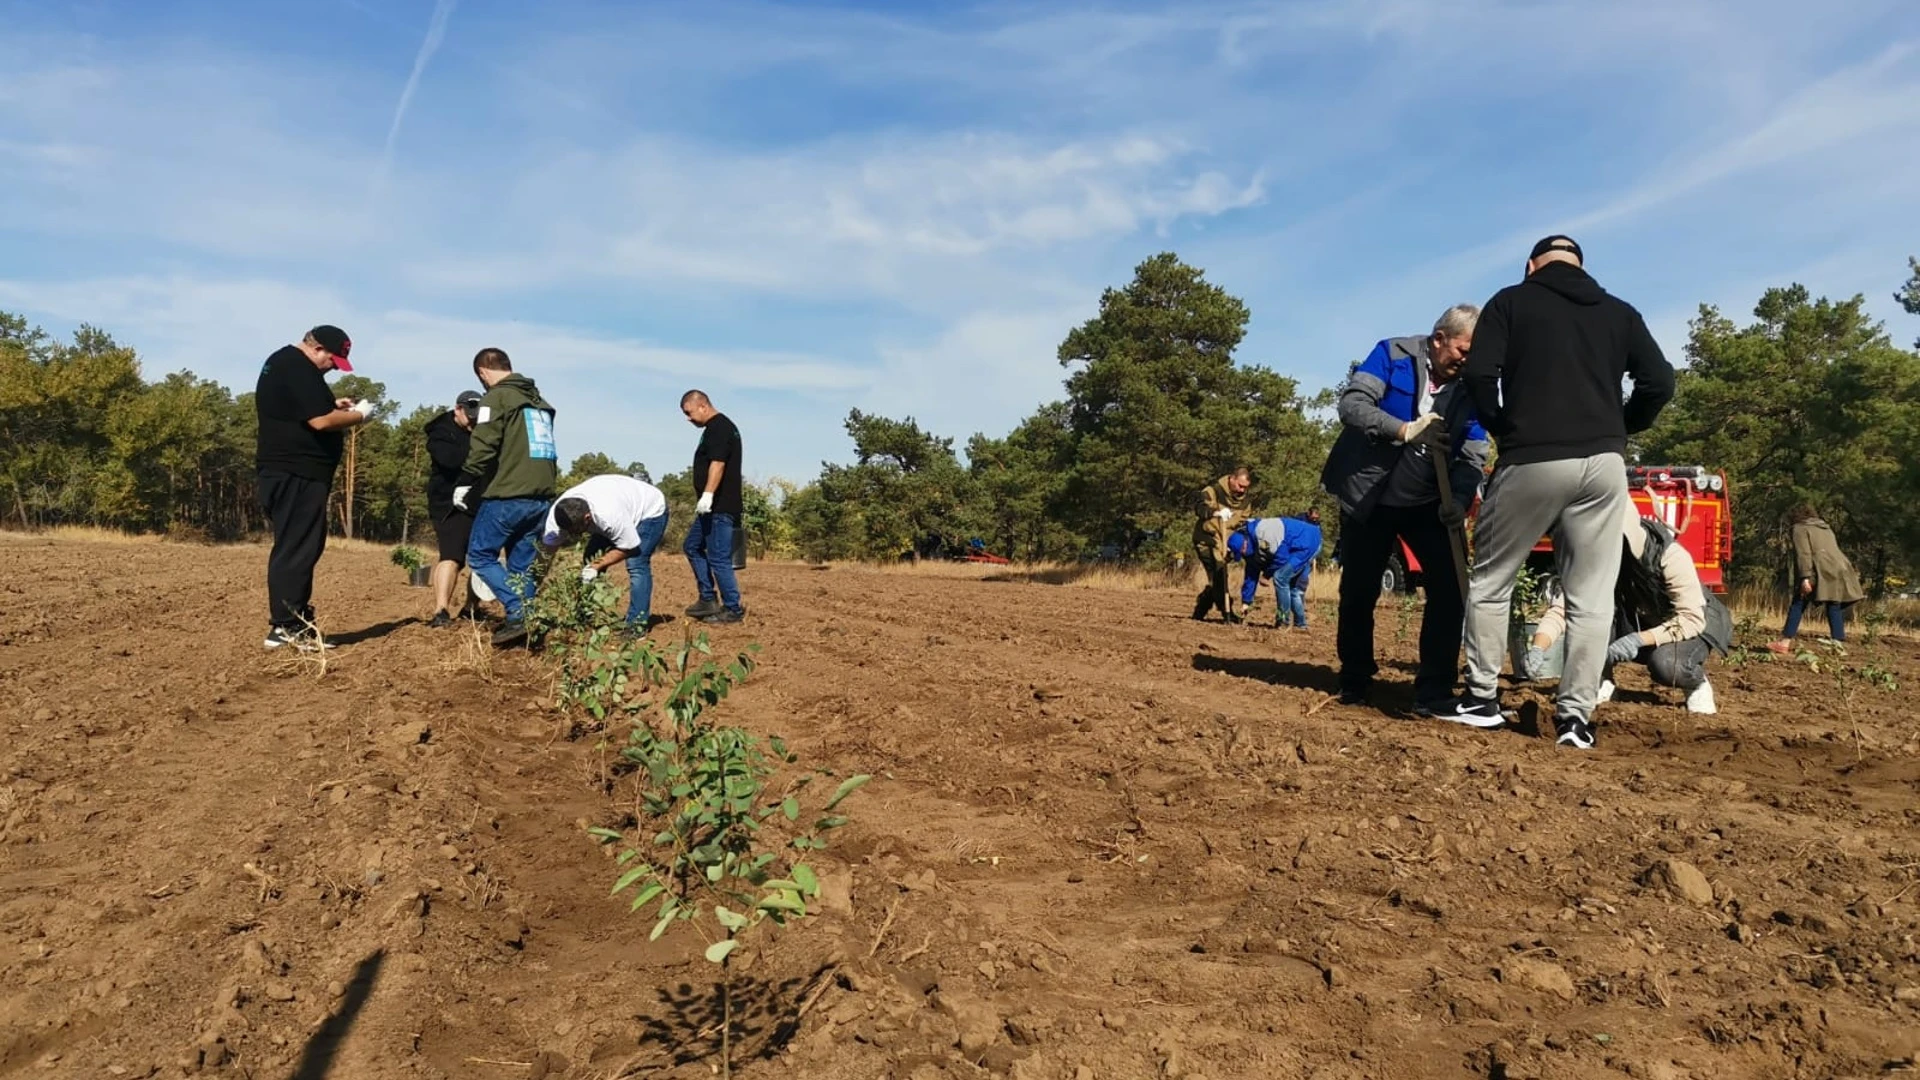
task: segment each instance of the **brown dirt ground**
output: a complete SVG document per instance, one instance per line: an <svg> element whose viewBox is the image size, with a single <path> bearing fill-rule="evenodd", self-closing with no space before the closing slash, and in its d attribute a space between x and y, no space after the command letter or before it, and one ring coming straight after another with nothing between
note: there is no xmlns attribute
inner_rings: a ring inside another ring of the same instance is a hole
<svg viewBox="0 0 1920 1080"><path fill-rule="evenodd" d="M1716 666L1722 714L1695 718L1630 674L1591 755L1555 751L1529 690L1514 729L1489 735L1405 718L1412 644L1383 605L1384 710L1311 706L1331 683L1331 611L1306 633L1190 623L1187 595L769 564L747 571L750 622L714 633L722 649L759 641L763 666L723 708L738 723L787 736L807 764L877 772L830 853L844 894L823 915L742 950L751 1008L740 1075L838 1078L1453 1077L1822 1078L1913 1070L1920 1026L1920 756L1910 692L1860 691L1849 710L1834 680L1781 660ZM358 638L324 672L260 650L264 550L2 537L0 559L0 1076L579 1077L713 1075L710 970L687 939L647 943L647 923L607 896L611 863L580 827L612 812L593 738L569 739L542 667L523 653L485 660L468 639L418 623L429 600L372 548L328 553L317 591L328 630ZM1712 893L1686 900L1660 875L1666 859L1697 867ZM692 600L686 573L662 557L660 610ZM1920 679L1920 650L1895 641L1890 661L1908 686Z"/></svg>

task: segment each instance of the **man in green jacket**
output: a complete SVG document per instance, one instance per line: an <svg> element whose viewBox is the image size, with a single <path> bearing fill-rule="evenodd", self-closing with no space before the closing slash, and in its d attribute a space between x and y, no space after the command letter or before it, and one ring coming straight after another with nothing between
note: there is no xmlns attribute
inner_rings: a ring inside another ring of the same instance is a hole
<svg viewBox="0 0 1920 1080"><path fill-rule="evenodd" d="M462 509L473 506L475 486L486 480L475 514L468 553L469 566L502 602L508 621L492 636L494 645L509 645L525 639L524 605L534 597L535 585L531 573L543 522L557 491L558 457L554 436L554 408L542 398L533 380L514 372L504 350L486 347L473 359L474 372L487 390L479 405L471 435L471 446L453 502ZM503 548L507 552L504 568L499 557Z"/></svg>

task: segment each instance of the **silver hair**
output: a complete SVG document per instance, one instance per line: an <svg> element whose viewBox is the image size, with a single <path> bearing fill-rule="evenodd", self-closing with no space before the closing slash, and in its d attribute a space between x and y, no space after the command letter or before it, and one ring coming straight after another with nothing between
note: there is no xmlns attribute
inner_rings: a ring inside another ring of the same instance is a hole
<svg viewBox="0 0 1920 1080"><path fill-rule="evenodd" d="M1472 333L1477 323L1480 312L1479 307L1471 304L1456 304L1445 311L1436 322L1433 329L1434 334L1450 338Z"/></svg>

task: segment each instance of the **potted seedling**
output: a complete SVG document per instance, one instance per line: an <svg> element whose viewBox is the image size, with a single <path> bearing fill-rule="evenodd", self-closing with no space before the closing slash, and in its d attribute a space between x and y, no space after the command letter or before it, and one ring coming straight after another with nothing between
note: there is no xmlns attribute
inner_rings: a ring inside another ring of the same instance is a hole
<svg viewBox="0 0 1920 1080"><path fill-rule="evenodd" d="M1555 582L1552 574L1524 565L1516 577L1512 596L1509 645L1512 669L1516 676L1524 678L1523 660L1550 602ZM1565 637L1564 632L1546 652L1547 663L1541 678L1551 680L1559 678L1563 669L1565 653Z"/></svg>
<svg viewBox="0 0 1920 1080"><path fill-rule="evenodd" d="M425 555L418 547L404 544L393 548L390 557L393 563L407 571L409 578L409 585L413 587L425 587L430 584L431 570Z"/></svg>

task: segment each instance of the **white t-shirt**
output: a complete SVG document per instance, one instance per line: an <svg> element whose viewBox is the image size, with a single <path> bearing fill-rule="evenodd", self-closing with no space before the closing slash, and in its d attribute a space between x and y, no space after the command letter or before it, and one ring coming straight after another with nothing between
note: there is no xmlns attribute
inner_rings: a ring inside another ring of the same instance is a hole
<svg viewBox="0 0 1920 1080"><path fill-rule="evenodd" d="M667 514L668 508L664 494L654 485L620 474L607 474L590 478L563 492L547 515L544 527L544 541L548 547L558 546L565 538L556 521L558 501L577 497L587 503L592 519L591 529L606 539L614 548L625 551L636 551L641 545L637 527L641 522Z"/></svg>

